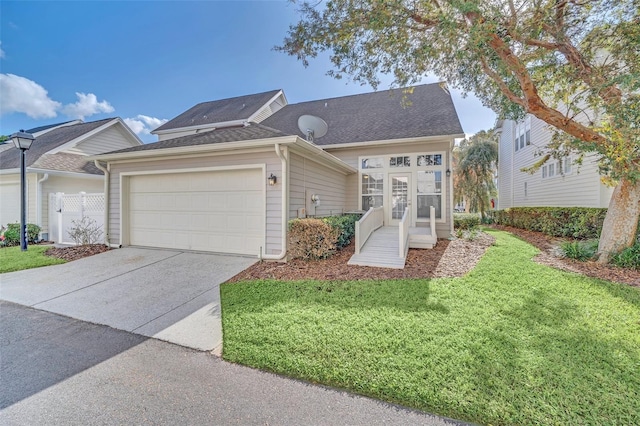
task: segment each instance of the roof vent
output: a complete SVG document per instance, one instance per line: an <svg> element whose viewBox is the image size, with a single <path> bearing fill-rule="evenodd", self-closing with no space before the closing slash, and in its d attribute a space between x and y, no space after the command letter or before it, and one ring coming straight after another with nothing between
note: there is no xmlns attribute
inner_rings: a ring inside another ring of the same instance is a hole
<svg viewBox="0 0 640 426"><path fill-rule="evenodd" d="M328 129L328 125L324 120L319 117L311 115L301 115L298 120L298 126L301 132L306 135L306 140L309 142L313 142L315 138L319 138L327 134Z"/></svg>

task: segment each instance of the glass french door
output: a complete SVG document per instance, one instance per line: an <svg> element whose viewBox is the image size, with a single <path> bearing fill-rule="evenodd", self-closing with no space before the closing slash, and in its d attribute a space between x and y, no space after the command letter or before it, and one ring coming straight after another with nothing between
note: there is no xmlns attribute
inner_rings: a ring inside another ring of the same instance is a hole
<svg viewBox="0 0 640 426"><path fill-rule="evenodd" d="M389 196L390 204L388 208L388 223L392 226L397 226L402 219L405 209L411 202L410 198L411 190L411 175L404 173L394 173L389 175Z"/></svg>

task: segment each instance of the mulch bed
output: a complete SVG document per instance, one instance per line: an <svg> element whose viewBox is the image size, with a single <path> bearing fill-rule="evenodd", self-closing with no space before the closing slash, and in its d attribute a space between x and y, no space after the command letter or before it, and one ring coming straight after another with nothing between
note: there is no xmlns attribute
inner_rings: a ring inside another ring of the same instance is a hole
<svg viewBox="0 0 640 426"><path fill-rule="evenodd" d="M493 228L509 232L521 238L541 250L540 254L534 258L536 262L559 269L577 273L592 277L631 285L640 287L640 270L622 268L612 265L602 265L592 261L581 262L572 259L562 258L558 258L554 253L559 243L566 239L551 237L542 233L505 226L494 225Z"/></svg>
<svg viewBox="0 0 640 426"><path fill-rule="evenodd" d="M275 279L284 281L309 279L334 281L375 279L429 278L462 276L473 268L490 245L496 240L492 237L482 233L473 241L469 241L460 239L452 241L441 238L433 249L410 249L407 258L404 269L379 268L353 265L347 265L348 260L354 253L354 242L327 259L314 261L293 260L286 263L270 262L259 262L232 278L229 282L260 279Z"/></svg>
<svg viewBox="0 0 640 426"><path fill-rule="evenodd" d="M106 245L100 244L89 244L91 245L86 245L67 247L52 247L46 250L45 254L50 257L59 258L68 261L78 260L79 259L111 250Z"/></svg>

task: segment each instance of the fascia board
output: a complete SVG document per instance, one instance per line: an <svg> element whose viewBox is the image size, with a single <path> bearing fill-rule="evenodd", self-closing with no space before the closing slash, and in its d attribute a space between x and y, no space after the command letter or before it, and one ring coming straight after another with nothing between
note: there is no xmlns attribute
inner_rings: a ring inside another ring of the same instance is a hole
<svg viewBox="0 0 640 426"><path fill-rule="evenodd" d="M227 151L234 151L272 145L278 143L282 145L295 143L297 136L285 136L281 137L243 141L228 142L189 146L147 150L108 154L100 154L88 157L89 160L98 160L105 161L125 159L146 158L172 156L180 154L201 153Z"/></svg>
<svg viewBox="0 0 640 426"><path fill-rule="evenodd" d="M66 150L78 144L92 136L95 135L112 126L118 122L118 119L113 119L102 125L70 141L45 153L48 154L55 154Z"/></svg>
<svg viewBox="0 0 640 426"><path fill-rule="evenodd" d="M103 179L104 175L93 174L87 173L82 173L63 171L47 169L33 168L28 167L26 171L28 173L46 173L51 175L72 177L76 178L97 179Z"/></svg>
<svg viewBox="0 0 640 426"><path fill-rule="evenodd" d="M361 147L380 146L378 145L397 144L414 143L427 142L446 141L458 138L462 138L466 135L462 134L443 135L424 137L408 138L394 139L370 141L348 143L336 144L316 145L326 150L337 149L345 149Z"/></svg>
<svg viewBox="0 0 640 426"><path fill-rule="evenodd" d="M296 143L292 145L292 151L301 154L306 157L325 165L345 175L355 173L357 172L357 170L336 157L317 146L309 143L297 136L296 137Z"/></svg>
<svg viewBox="0 0 640 426"><path fill-rule="evenodd" d="M210 123L206 124L191 126L175 128L168 129L159 131L154 130L149 133L156 135L168 134L181 132L186 131L202 129L212 129L244 125L247 119L238 119L240 120L235 120L223 122Z"/></svg>
<svg viewBox="0 0 640 426"><path fill-rule="evenodd" d="M274 101L281 95L283 95L283 91L281 90L280 89L278 93L277 93L259 108L253 114L248 117L246 121L248 122L252 122L255 117L267 106L268 106Z"/></svg>

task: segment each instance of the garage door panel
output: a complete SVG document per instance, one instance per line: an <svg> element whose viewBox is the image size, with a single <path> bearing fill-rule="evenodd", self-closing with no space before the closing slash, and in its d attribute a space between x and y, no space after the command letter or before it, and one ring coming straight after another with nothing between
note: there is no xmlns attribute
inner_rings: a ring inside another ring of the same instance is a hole
<svg viewBox="0 0 640 426"><path fill-rule="evenodd" d="M264 241L265 204L263 188L262 169L241 170L134 176L130 177L130 244L137 245L193 250L224 252L257 255Z"/></svg>

